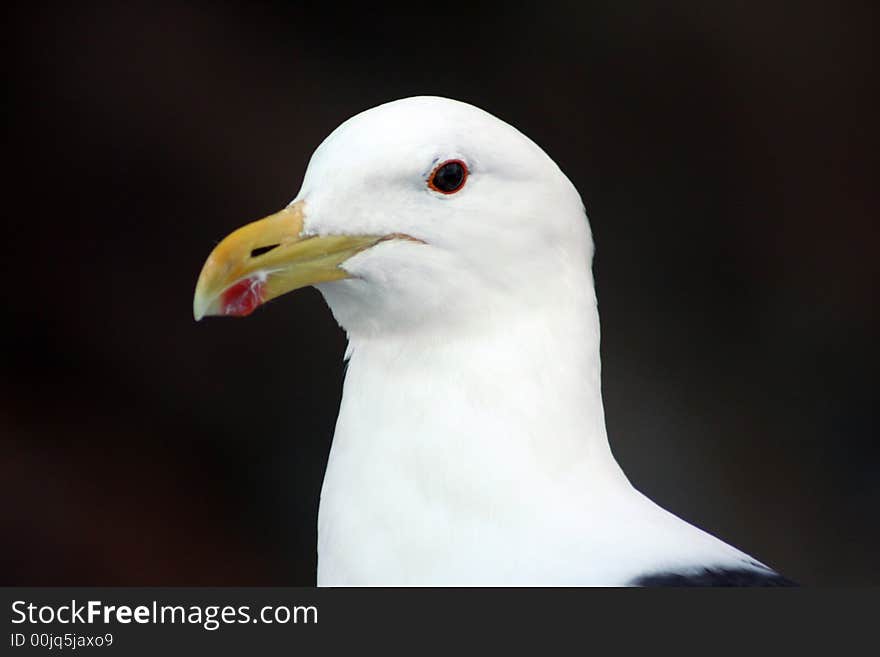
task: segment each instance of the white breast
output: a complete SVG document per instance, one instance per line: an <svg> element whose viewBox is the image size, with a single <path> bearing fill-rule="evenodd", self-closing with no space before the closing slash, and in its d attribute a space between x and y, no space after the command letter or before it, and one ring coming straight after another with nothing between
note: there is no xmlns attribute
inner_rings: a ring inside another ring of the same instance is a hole
<svg viewBox="0 0 880 657"><path fill-rule="evenodd" d="M503 335L427 341L365 341L354 343L341 408L322 492L319 519L319 585L623 585L640 573L696 562L743 566L749 557L667 513L632 488L609 451L600 399L598 364L585 352L558 353L558 345L577 342L552 340L553 327L542 321L510 328Z"/></svg>

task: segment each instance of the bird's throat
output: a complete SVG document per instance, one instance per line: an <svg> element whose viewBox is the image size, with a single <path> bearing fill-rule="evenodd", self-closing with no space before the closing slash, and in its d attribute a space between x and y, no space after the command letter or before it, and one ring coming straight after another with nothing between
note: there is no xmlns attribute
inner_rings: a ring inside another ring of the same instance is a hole
<svg viewBox="0 0 880 657"><path fill-rule="evenodd" d="M359 340L353 337L333 451L358 453L362 467L374 460L379 470L398 460L397 467L425 483L438 476L445 484L480 489L479 471L513 479L534 478L556 481L575 472L589 478L591 469L606 470L611 456L606 437L600 378L598 322L594 307L574 316L561 313L556 317L524 318L520 323L508 323L500 333L437 337L399 336Z"/></svg>

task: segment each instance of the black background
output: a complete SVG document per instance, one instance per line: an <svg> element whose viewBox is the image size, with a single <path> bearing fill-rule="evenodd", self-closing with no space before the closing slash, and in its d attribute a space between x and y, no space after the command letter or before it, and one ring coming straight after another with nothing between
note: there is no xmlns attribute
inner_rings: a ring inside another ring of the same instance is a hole
<svg viewBox="0 0 880 657"><path fill-rule="evenodd" d="M233 228L282 207L295 196L311 151L341 120L384 101L417 94L446 95L479 105L527 133L555 159L583 194L596 239L605 404L612 448L636 486L668 508L807 584L879 584L880 448L877 441L878 228L874 156L877 134L875 13L867 3L791 3L609 2L490 6L469 3L416 3L405 11L277 3L126 3L10 6L7 12L10 83L4 266L8 266L0 322L4 344L0 381L2 584L300 585L314 583L317 502L341 389L343 337L314 289L287 296L243 320L192 321L191 298L199 268L212 246Z"/></svg>

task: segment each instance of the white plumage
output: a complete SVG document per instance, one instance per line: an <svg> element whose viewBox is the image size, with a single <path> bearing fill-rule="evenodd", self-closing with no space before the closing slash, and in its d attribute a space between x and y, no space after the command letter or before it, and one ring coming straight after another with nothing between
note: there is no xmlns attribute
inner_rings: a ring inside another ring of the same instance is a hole
<svg viewBox="0 0 880 657"><path fill-rule="evenodd" d="M317 285L348 337L349 368L320 501L318 585L626 585L652 574L696 575L707 572L734 572L760 578L776 575L749 556L663 510L632 487L611 454L606 433L600 385L599 322L591 265L594 245L580 195L555 163L535 144L511 126L468 104L435 97L416 97L369 109L342 124L315 151L295 203L304 209L304 235L389 235L341 264L350 277ZM433 169L449 159L464 162L469 174L460 192L441 194L425 184Z"/></svg>
<svg viewBox="0 0 880 657"><path fill-rule="evenodd" d="M426 242L388 241L363 252L342 265L357 278L318 285L349 339L349 363L339 417L320 500L318 585L359 584L624 584L641 574L704 567L756 567L750 557L664 511L633 488L613 459L606 435L600 387L599 322L591 268L592 239L581 199L570 181L541 149L512 127L472 106L440 98L412 98L383 105L346 121L315 151L299 199L306 200L308 232L405 233ZM425 189L424 177L438 161L463 158L471 172L465 187L456 196L444 197Z"/></svg>

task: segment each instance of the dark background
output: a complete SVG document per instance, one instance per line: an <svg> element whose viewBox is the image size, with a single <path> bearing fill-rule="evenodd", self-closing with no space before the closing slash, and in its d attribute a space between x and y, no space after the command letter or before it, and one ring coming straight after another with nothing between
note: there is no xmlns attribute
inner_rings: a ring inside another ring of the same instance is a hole
<svg viewBox="0 0 880 657"><path fill-rule="evenodd" d="M388 100L418 94L441 94L477 104L519 128L554 157L584 196L596 240L605 400L611 446L636 486L671 510L809 585L880 584L880 449L877 424L878 246L876 175L876 18L868 3L792 3L608 2L477 7L472 3L417 3L406 13L382 13L370 2L354 8L276 3L24 5L7 9L10 84L4 264L8 266L0 322L4 344L0 382L1 584L314 584L317 501L341 391L343 336L315 290L299 291L243 320L192 321L190 300L201 264L216 241L241 224L282 207L297 193L311 151L342 119Z"/></svg>

